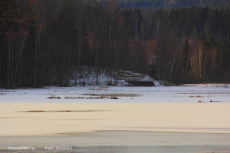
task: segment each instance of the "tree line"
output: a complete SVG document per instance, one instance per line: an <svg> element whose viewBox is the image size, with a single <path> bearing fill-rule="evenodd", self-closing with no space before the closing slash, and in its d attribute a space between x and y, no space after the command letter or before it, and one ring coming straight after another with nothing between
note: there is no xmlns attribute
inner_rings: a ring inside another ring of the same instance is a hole
<svg viewBox="0 0 230 153"><path fill-rule="evenodd" d="M123 1L119 1L119 6L123 8L155 8L153 9L162 8L171 8L188 7L195 6L200 7L205 6L209 6L217 8L218 7L224 8L229 7L229 0L121 0ZM101 0L99 1L104 1L102 0Z"/></svg>
<svg viewBox="0 0 230 153"><path fill-rule="evenodd" d="M230 68L230 44L229 40L230 28L230 14L229 9L215 9L207 7L174 8L170 9L126 9L119 7L117 0L110 0L102 4L89 3L81 0L2 0L0 7L0 86L5 88L20 87L39 87L52 85L67 86L71 77L71 72L74 70L80 73L82 65L86 65L93 68L99 73L102 68L112 75L114 70L124 69L142 73L146 73L157 79L165 80L176 83L220 82L229 82Z"/></svg>

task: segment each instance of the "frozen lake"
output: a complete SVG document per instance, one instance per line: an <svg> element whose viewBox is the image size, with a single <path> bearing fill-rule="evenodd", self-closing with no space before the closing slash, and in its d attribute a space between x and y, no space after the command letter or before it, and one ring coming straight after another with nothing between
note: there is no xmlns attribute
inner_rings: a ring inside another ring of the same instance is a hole
<svg viewBox="0 0 230 153"><path fill-rule="evenodd" d="M0 89L0 103L208 103L213 102L230 103L230 85L218 84L200 84L198 85L192 85L174 86L166 87L162 86L154 87L124 87L102 86L73 87L48 87L41 89L16 89L12 90ZM114 98L116 99L111 99L111 97Z"/></svg>
<svg viewBox="0 0 230 153"><path fill-rule="evenodd" d="M50 148L66 146L74 150L63 152L78 152L85 153L92 152L96 153L111 152L117 153L162 152L182 153L186 152L191 153L198 153L202 152L206 153L215 152L224 153L230 151L230 120L228 119L230 115L230 85L216 84L202 84L198 85L189 85L165 87L164 86L150 87L121 87L103 86L71 87L48 87L40 89L16 89L12 90L0 89L0 152L13 152L18 153L23 151L8 150L10 146L21 147L19 146L33 147L37 150L27 152L37 153L47 151L45 148ZM61 151L48 151L58 153Z"/></svg>

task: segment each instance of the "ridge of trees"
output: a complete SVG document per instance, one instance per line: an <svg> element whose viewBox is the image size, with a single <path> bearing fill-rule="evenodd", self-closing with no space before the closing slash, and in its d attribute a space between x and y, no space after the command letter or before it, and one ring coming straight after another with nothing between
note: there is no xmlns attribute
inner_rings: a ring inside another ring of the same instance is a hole
<svg viewBox="0 0 230 153"><path fill-rule="evenodd" d="M228 2L229 4L229 0L121 0L120 3L121 7L128 8L138 8L136 7L145 8L171 8L188 7L194 6L201 7L205 6L216 7L229 7Z"/></svg>
<svg viewBox="0 0 230 153"><path fill-rule="evenodd" d="M6 7L0 7L0 86L5 88L20 87L39 87L52 85L67 86L71 77L71 72L73 68L80 72L80 67L84 65L95 67L100 74L100 67L111 73L111 69L124 69L142 73L149 73L156 79L166 80L175 83L223 82L230 82L230 43L229 39L230 29L230 9L215 9L208 7L197 7L148 10L134 9L124 9L120 8L117 0L111 0L101 5L94 5L78 0L51 0L48 2L44 0L22 1L24 0L7 0L2 2Z"/></svg>
<svg viewBox="0 0 230 153"><path fill-rule="evenodd" d="M121 8L132 8L130 9L139 8L143 8L147 9L152 8L152 9L165 8L172 8L189 7L194 6L199 7L208 6L216 8L229 8L229 0L119 0L118 3ZM96 3L104 3L109 1L107 0L84 0L85 2Z"/></svg>

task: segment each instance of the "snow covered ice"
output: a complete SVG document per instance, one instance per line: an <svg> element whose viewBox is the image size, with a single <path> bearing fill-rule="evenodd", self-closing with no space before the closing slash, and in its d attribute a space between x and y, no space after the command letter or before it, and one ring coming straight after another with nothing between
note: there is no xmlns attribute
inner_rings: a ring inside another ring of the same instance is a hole
<svg viewBox="0 0 230 153"><path fill-rule="evenodd" d="M211 102L215 103L219 102L224 103L230 103L230 85L220 84L197 84L195 85L171 86L138 87L132 87L110 86L89 86L81 87L83 86L63 87L46 87L42 89L14 89L10 90L4 89L0 89L0 103L105 103L168 103L211 103ZM104 96L104 99L93 99L100 96ZM60 97L57 99L49 99L49 97ZM113 96L117 97L119 99L109 99Z"/></svg>

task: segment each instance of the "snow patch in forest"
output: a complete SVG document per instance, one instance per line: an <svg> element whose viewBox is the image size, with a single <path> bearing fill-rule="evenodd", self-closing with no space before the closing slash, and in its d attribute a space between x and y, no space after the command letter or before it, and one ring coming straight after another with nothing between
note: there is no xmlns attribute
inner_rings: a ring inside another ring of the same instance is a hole
<svg viewBox="0 0 230 153"><path fill-rule="evenodd" d="M107 70L107 71L98 67L95 67L83 66L81 67L80 67L72 69L71 73L70 86L96 86L96 85L100 86L104 86L108 85L113 86L131 86L129 83L124 80L116 79L116 76L119 75L143 75L143 78L139 81L145 81L152 80L156 86L162 86L164 85L160 82L153 79L148 75L145 74L135 73L131 71L122 70L118 70L118 72L112 69Z"/></svg>

